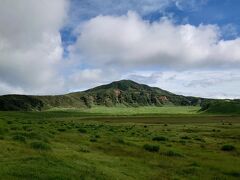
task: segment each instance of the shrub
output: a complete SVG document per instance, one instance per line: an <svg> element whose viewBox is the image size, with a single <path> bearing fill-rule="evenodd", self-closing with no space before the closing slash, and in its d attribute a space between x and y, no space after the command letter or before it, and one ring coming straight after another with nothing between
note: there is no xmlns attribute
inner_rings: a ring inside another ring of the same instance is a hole
<svg viewBox="0 0 240 180"><path fill-rule="evenodd" d="M79 128L78 131L81 133L87 133L87 130L83 128Z"/></svg>
<svg viewBox="0 0 240 180"><path fill-rule="evenodd" d="M7 131L8 133L8 129L4 128L1 128L0 126L0 135L4 135Z"/></svg>
<svg viewBox="0 0 240 180"><path fill-rule="evenodd" d="M226 151L232 151L236 149L233 145L223 145L221 149L221 150Z"/></svg>
<svg viewBox="0 0 240 180"><path fill-rule="evenodd" d="M41 141L37 141L33 142L30 144L31 148L36 149L34 150L39 150L44 151L51 150L51 148L48 144Z"/></svg>
<svg viewBox="0 0 240 180"><path fill-rule="evenodd" d="M145 144L143 147L144 149L150 152L158 152L159 150L159 146L157 145Z"/></svg>
<svg viewBox="0 0 240 180"><path fill-rule="evenodd" d="M100 138L100 135L95 135L95 138Z"/></svg>
<svg viewBox="0 0 240 180"><path fill-rule="evenodd" d="M118 137L114 139L115 142L121 144L125 144L125 142L123 138L119 137Z"/></svg>
<svg viewBox="0 0 240 180"><path fill-rule="evenodd" d="M178 153L171 150L166 152L165 151L164 155L172 157L182 157L182 155Z"/></svg>
<svg viewBox="0 0 240 180"><path fill-rule="evenodd" d="M16 141L25 142L26 142L26 138L23 136L19 134L17 134L13 136L12 139Z"/></svg>
<svg viewBox="0 0 240 180"><path fill-rule="evenodd" d="M30 139L35 139L40 140L41 139L41 135L40 134L35 132L30 132L32 133L27 133L26 136Z"/></svg>
<svg viewBox="0 0 240 180"><path fill-rule="evenodd" d="M184 140L188 139L192 139L188 136L185 136L181 137L181 139L186 139Z"/></svg>
<svg viewBox="0 0 240 180"><path fill-rule="evenodd" d="M153 137L152 140L155 141L167 141L168 139L166 137L162 136L155 136L157 137Z"/></svg>
<svg viewBox="0 0 240 180"><path fill-rule="evenodd" d="M205 142L205 140L199 137L195 137L194 140L198 141Z"/></svg>
<svg viewBox="0 0 240 180"><path fill-rule="evenodd" d="M7 121L7 124L12 124L12 121Z"/></svg>
<svg viewBox="0 0 240 180"><path fill-rule="evenodd" d="M64 128L59 128L58 131L61 132L65 132L67 130Z"/></svg>
<svg viewBox="0 0 240 180"><path fill-rule="evenodd" d="M181 140L178 142L184 145L186 144L186 141L182 140Z"/></svg>
<svg viewBox="0 0 240 180"><path fill-rule="evenodd" d="M97 139L95 137L91 137L93 138L90 138L90 142L97 142Z"/></svg>
<svg viewBox="0 0 240 180"><path fill-rule="evenodd" d="M20 127L14 126L9 128L12 130L20 130Z"/></svg>

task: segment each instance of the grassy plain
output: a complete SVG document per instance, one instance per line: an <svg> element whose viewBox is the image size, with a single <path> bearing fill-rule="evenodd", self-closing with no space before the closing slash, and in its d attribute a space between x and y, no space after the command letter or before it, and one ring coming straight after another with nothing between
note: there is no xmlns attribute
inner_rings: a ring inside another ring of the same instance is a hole
<svg viewBox="0 0 240 180"><path fill-rule="evenodd" d="M73 109L75 108L55 108L48 110L50 111L54 111L73 112L78 112L95 114L102 115L112 115L116 116L117 115L124 116L143 115L148 115L146 116L153 115L176 115L181 114L185 115L192 114L197 114L200 109L200 106L167 106L159 107L153 106L133 107L119 106L115 107L95 106L91 108Z"/></svg>
<svg viewBox="0 0 240 180"><path fill-rule="evenodd" d="M197 114L197 109L188 109L186 115L177 111L172 110L175 114L168 114L171 110L162 110L144 108L132 110L106 109L101 107L96 109L79 111L75 110L47 111L49 112L0 112L0 179L125 179L240 179L240 117L236 116L212 116L201 114ZM133 111L132 114L125 111Z"/></svg>

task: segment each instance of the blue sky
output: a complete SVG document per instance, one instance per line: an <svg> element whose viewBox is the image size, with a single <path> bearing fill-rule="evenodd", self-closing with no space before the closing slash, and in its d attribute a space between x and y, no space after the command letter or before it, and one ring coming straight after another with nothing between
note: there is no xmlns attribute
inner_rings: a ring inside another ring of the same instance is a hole
<svg viewBox="0 0 240 180"><path fill-rule="evenodd" d="M0 1L0 94L18 93L23 94L61 94L85 89L120 79L129 79L155 86L180 94L216 98L240 98L240 10L240 1L236 0L112 0L42 0L41 2L32 0L22 0L20 4L14 0Z"/></svg>

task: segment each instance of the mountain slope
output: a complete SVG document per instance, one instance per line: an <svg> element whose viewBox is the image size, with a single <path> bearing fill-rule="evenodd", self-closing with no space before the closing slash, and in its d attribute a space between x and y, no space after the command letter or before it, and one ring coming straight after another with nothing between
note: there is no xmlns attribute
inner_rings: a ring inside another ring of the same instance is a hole
<svg viewBox="0 0 240 180"><path fill-rule="evenodd" d="M240 100L213 100L209 101L205 101L202 105L201 111L206 113L215 114L240 114Z"/></svg>
<svg viewBox="0 0 240 180"><path fill-rule="evenodd" d="M32 96L14 95L10 95L0 96L0 110L15 110L17 111L22 110L24 111L39 110L37 111L44 110L55 107L64 108L74 108L89 107L97 105L106 106L115 106L120 105L137 107L138 106L153 106L176 105L195 105L201 103L202 98L188 97L177 95L159 88L153 87L148 86L143 84L139 84L133 81L129 80L121 80L105 85L100 86L81 92L72 93L64 95L52 96Z"/></svg>
<svg viewBox="0 0 240 180"><path fill-rule="evenodd" d="M128 106L146 106L153 105L158 106L167 105L191 105L196 102L193 102L193 100L198 100L189 98L182 96L176 95L167 91L163 90L159 88L151 87L143 84L139 84L133 81L129 80L121 80L123 81L118 81L105 85L100 86L86 91L78 94L90 105L97 105L114 106L118 104L122 104Z"/></svg>

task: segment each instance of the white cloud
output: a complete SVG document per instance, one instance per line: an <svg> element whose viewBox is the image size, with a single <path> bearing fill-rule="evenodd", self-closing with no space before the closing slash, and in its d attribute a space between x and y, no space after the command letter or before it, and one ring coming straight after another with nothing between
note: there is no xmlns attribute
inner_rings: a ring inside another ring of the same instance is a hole
<svg viewBox="0 0 240 180"><path fill-rule="evenodd" d="M77 70L69 75L67 78L67 84L69 90L73 91L86 90L86 89L95 87L96 86L112 82L113 81L120 80L121 78L121 74L112 69L85 69L81 70Z"/></svg>
<svg viewBox="0 0 240 180"><path fill-rule="evenodd" d="M240 96L239 89L240 91L240 72L237 70L193 70L189 71L166 71L162 72L154 71L138 71L127 74L122 77L132 79L142 83L146 83L152 86L155 86L175 93L190 96L194 96L212 98L239 98Z"/></svg>
<svg viewBox="0 0 240 180"><path fill-rule="evenodd" d="M209 1L207 0L174 0L175 2L175 4L178 9L183 11L186 10L194 11L198 9L202 6L206 4Z"/></svg>
<svg viewBox="0 0 240 180"><path fill-rule="evenodd" d="M57 67L62 57L62 51L61 38L59 32L59 30L63 24L68 4L67 0L43 0L39 1L25 0L18 1L12 0L1 0L0 3L0 83L6 85L7 87L11 87L12 90L9 89L8 93L12 93L21 87L19 91L21 94L21 92L33 94L38 93L55 93L57 88L61 88L62 84L62 80L58 75ZM4 88L0 90L0 94L5 93Z"/></svg>
<svg viewBox="0 0 240 180"><path fill-rule="evenodd" d="M240 37L233 40L222 40L220 30L217 25L204 25L194 26L189 24L183 25L177 25L171 22L171 20L162 18L159 22L150 23L142 19L135 13L131 12L124 16L99 16L88 21L79 27L79 36L76 44L72 46L70 50L75 55L86 58L84 63L95 66L101 66L112 65L117 67L118 65L140 67L152 66L181 68L198 67L208 67L225 66L229 67L239 65L240 63Z"/></svg>

